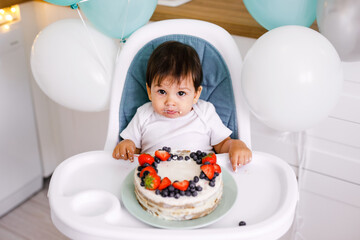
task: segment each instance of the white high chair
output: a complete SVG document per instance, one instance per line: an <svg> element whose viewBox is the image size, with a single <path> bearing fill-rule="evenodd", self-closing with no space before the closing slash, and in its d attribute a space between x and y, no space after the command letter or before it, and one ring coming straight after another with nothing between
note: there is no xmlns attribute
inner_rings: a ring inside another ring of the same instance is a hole
<svg viewBox="0 0 360 240"><path fill-rule="evenodd" d="M218 51L227 67L232 80L236 105L238 135L247 145L251 147L249 113L242 97L240 80L242 59L236 44L230 34L220 27L210 23L196 20L178 20L162 21L148 24L133 33L124 46L118 58L114 75L110 108L109 129L104 151L96 151L83 153L67 159L56 168L51 180L48 194L53 222L60 231L71 239L169 239L236 239L277 239L287 232L293 222L298 196L298 190L296 178L294 172L286 162L270 154L254 151L252 163L239 169L238 173L233 173L227 155L223 154L218 155L218 161L222 166L236 182L237 189L227 189L226 191L237 191L237 198L228 213L224 213L221 218L200 226L195 226L190 230L192 221L185 228L174 226L167 230L151 226L136 218L125 208L122 198L123 182L136 165L128 161L114 160L111 153L119 140L119 133L122 123L119 124L119 115L124 107L121 103L125 97L130 97L128 92L123 93L123 88L134 58L138 58L138 52L144 48L148 43L169 36L185 36L207 42L207 47L212 46ZM245 221L247 226L239 226L239 221Z"/></svg>

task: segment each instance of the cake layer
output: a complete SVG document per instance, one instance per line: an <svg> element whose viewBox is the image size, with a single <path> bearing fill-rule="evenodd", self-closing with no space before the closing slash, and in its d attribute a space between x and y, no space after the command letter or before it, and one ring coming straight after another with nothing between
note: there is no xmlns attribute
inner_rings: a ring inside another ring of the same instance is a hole
<svg viewBox="0 0 360 240"><path fill-rule="evenodd" d="M221 190L214 194L209 198L205 200L201 201L196 201L193 205L189 204L182 206L171 206L163 202L162 203L158 203L146 198L139 192L139 188L136 188L135 191L136 196L140 204L145 210L154 215L162 218L168 220L187 220L199 218L207 215L213 211L218 205L221 199L222 193L222 182L221 185ZM189 198L193 198L194 201L196 197L187 197ZM168 200L170 198L165 198Z"/></svg>

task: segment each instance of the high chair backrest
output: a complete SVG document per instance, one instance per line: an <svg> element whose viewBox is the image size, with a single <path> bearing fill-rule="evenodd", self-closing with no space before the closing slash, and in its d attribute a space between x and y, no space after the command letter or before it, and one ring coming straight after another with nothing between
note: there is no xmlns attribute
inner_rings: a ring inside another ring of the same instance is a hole
<svg viewBox="0 0 360 240"><path fill-rule="evenodd" d="M240 139L245 142L251 148L249 113L243 99L240 82L242 62L241 56L236 44L230 34L220 27L210 23L197 20L181 19L169 20L151 23L138 30L129 38L121 51L116 63L111 93L109 122L107 139L105 146L105 150L112 151L119 140L119 133L125 128L136 112L137 108L148 101L145 76L146 74L147 62L152 52L157 46L166 41L173 40L187 44L193 47L199 55L203 70L203 89L200 98L214 104L217 112L225 125L233 131L231 137Z"/></svg>

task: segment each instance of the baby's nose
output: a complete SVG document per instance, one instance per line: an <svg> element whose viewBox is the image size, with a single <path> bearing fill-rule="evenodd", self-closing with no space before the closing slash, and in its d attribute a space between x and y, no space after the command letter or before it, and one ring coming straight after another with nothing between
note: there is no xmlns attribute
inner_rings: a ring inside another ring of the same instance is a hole
<svg viewBox="0 0 360 240"><path fill-rule="evenodd" d="M168 95L166 99L165 104L168 106L175 105L176 102L175 101L174 97L173 97L170 95Z"/></svg>

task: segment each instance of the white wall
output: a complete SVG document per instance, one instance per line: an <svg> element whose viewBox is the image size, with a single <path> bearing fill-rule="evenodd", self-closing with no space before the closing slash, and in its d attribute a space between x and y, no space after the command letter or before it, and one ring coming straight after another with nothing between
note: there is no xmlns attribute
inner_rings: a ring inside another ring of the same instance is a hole
<svg viewBox="0 0 360 240"><path fill-rule="evenodd" d="M57 165L67 158L76 154L88 151L103 149L105 142L107 127L108 111L93 113L74 111L61 106L54 102L41 91L32 77L31 83L34 102L41 153L43 164L43 175L49 177ZM39 31L48 25L58 20L66 18L79 18L76 10L73 10L69 7L62 7L38 1L33 1L20 4L21 18L21 23L23 27L26 47L27 59L30 59L30 53L32 44Z"/></svg>

